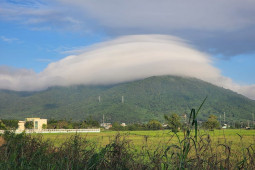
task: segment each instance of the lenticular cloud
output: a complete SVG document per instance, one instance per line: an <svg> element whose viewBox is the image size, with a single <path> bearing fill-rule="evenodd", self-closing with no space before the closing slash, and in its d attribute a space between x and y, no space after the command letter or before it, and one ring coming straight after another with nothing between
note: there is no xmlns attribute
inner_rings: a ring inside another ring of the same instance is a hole
<svg viewBox="0 0 255 170"><path fill-rule="evenodd" d="M62 60L49 64L47 68L38 74L28 70L17 70L5 68L0 69L0 88L4 89L29 91L46 89L51 86L88 85L101 85L112 84L136 80L152 76L165 75L173 75L193 77L204 80L211 83L238 91L240 87L232 82L231 79L221 76L220 71L216 68L212 66L211 59L208 55L200 52L194 49L183 40L176 37L163 35L136 35L132 36L125 36L89 47L85 48L80 54L68 56Z"/></svg>
<svg viewBox="0 0 255 170"><path fill-rule="evenodd" d="M206 80L217 78L219 71L210 65L210 60L208 56L197 51L185 44L182 40L169 36L161 36L157 35L145 36L141 35L139 36L127 36L116 39L112 41L106 42L93 47L84 52L79 55L73 56L69 56L55 63L51 63L40 75L43 77L57 78L58 80L57 85L88 84L108 84L117 83L144 78L149 76L164 75L172 75L191 76L200 78Z"/></svg>

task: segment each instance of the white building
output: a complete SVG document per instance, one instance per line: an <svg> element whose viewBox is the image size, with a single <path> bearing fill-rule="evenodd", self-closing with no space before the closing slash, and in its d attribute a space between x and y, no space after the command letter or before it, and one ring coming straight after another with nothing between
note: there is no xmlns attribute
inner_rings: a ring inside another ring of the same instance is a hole
<svg viewBox="0 0 255 170"><path fill-rule="evenodd" d="M19 121L18 123L18 127L17 131L24 131L25 129L25 121Z"/></svg>
<svg viewBox="0 0 255 170"><path fill-rule="evenodd" d="M124 123L119 124L123 127L124 127L128 126Z"/></svg>
<svg viewBox="0 0 255 170"><path fill-rule="evenodd" d="M222 127L222 129L227 129L228 127L227 123L226 125L225 123Z"/></svg>
<svg viewBox="0 0 255 170"><path fill-rule="evenodd" d="M110 123L101 123L100 126L106 128L104 129L108 129L112 127L112 124Z"/></svg>
<svg viewBox="0 0 255 170"><path fill-rule="evenodd" d="M34 130L42 130L44 125L46 128L47 124L47 119L33 118L27 118L25 119L27 123L27 121L29 121L33 122Z"/></svg>

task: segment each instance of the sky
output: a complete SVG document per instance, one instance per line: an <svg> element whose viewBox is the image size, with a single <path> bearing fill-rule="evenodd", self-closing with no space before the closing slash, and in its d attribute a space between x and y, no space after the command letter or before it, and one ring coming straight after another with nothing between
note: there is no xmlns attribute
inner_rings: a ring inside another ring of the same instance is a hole
<svg viewBox="0 0 255 170"><path fill-rule="evenodd" d="M192 0L188 1L176 0L131 0L127 1L119 0L71 0L0 0L0 89L23 91L43 90L51 86L63 86L83 84L109 84L130 81L157 75L175 75L195 77L222 87L233 90L255 100L255 70L254 66L255 60L255 0L249 0Z"/></svg>

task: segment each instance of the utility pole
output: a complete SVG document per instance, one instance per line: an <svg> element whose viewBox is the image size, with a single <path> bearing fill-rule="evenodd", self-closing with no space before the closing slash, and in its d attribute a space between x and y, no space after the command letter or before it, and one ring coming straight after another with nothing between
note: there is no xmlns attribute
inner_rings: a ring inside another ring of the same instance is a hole
<svg viewBox="0 0 255 170"><path fill-rule="evenodd" d="M252 125L254 129L254 113L252 114L253 120Z"/></svg>
<svg viewBox="0 0 255 170"><path fill-rule="evenodd" d="M124 96L122 96L122 103L124 103Z"/></svg>
<svg viewBox="0 0 255 170"><path fill-rule="evenodd" d="M99 96L98 98L99 104L101 101L101 96Z"/></svg>
<svg viewBox="0 0 255 170"><path fill-rule="evenodd" d="M220 126L222 126L221 119L221 114L220 117Z"/></svg>
<svg viewBox="0 0 255 170"><path fill-rule="evenodd" d="M224 114L224 124L226 124L225 121L225 111Z"/></svg>

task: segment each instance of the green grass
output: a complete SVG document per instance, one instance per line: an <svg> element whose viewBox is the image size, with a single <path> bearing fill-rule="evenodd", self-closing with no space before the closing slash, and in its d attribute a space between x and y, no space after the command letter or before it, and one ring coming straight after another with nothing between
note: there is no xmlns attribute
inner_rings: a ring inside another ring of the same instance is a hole
<svg viewBox="0 0 255 170"><path fill-rule="evenodd" d="M184 132L173 133L168 130L156 131L127 131L123 132L109 131L105 131L100 133L58 134L31 134L33 135L7 133L1 136L4 141L0 145L0 169L33 169L37 168L46 169L251 169L255 168L255 142L254 138L255 130L231 130L223 130L207 131L201 130L197 132L198 137L196 142L194 137L195 133L191 132L189 136L184 136Z"/></svg>
<svg viewBox="0 0 255 170"><path fill-rule="evenodd" d="M176 136L172 136L175 134L168 130L160 130L158 131L122 131L118 132L114 131L105 131L98 133L79 133L80 136L85 138L88 140L94 141L99 144L103 146L107 145L115 136L118 133L125 135L133 144L139 146L143 145L146 137L147 135L147 140L149 144L162 143L166 143L171 137L171 143L176 142L177 140ZM216 130L212 131L200 130L198 133L201 135L205 134L209 134L213 141L215 142L219 141L220 142L224 141L233 143L233 145L238 145L240 142L240 138L237 134L243 135L243 140L245 144L245 145L254 144L255 138L255 130L233 129L227 129L225 130ZM44 140L48 140L53 141L54 145L59 146L69 138L75 134L73 133L66 134L64 133L59 133L55 134L33 134L33 136L42 136ZM183 133L179 131L178 135L182 138L183 138Z"/></svg>

